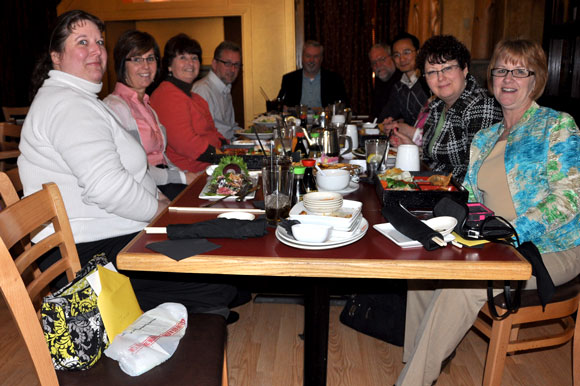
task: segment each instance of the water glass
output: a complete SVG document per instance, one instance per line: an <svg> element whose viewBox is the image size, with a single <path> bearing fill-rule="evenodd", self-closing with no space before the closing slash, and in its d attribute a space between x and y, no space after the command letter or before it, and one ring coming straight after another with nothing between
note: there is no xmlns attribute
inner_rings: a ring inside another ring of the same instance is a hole
<svg viewBox="0 0 580 386"><path fill-rule="evenodd" d="M387 147L387 141L380 139L372 139L365 142L365 149L366 165L367 175L369 179L374 179L375 174L379 173L382 169L382 165L379 165L383 155Z"/></svg>
<svg viewBox="0 0 580 386"><path fill-rule="evenodd" d="M288 217L291 208L292 188L294 175L291 168L291 157L272 157L264 159L262 170L263 188L266 217L267 222L272 225L276 225L280 220Z"/></svg>

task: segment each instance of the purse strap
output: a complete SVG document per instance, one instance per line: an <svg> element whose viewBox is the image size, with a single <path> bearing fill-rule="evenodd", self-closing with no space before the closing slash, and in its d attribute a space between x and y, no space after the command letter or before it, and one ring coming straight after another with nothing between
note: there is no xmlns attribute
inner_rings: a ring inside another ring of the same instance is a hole
<svg viewBox="0 0 580 386"><path fill-rule="evenodd" d="M501 216L490 216L484 220L481 229L481 236L489 241L512 245L512 246L517 247L521 246L518 234L512 224ZM510 280L504 281L504 294L505 306L506 311L500 315L495 305L493 291L493 281L489 280L487 290L487 300L490 313L495 320L503 320L513 313L517 312L521 304L521 292L523 285L523 281L518 281L515 290L512 290ZM512 232L512 242L501 235L504 227ZM486 230L486 225L495 223L497 225L490 227L491 229Z"/></svg>

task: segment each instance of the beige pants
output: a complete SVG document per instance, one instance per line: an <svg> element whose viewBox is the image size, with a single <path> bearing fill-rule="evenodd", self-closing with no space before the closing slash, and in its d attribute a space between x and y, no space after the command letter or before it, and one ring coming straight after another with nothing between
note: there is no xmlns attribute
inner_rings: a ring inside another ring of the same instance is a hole
<svg viewBox="0 0 580 386"><path fill-rule="evenodd" d="M440 374L442 361L452 353L472 326L480 310L487 300L487 283L478 281L450 281L408 280L408 288L405 338L403 360L406 364L397 381L396 386L431 386ZM544 263L555 285L560 285L571 280L580 274L580 246L570 250L542 255ZM536 279L533 277L525 283L524 289L536 289ZM499 288L495 293L500 293Z"/></svg>

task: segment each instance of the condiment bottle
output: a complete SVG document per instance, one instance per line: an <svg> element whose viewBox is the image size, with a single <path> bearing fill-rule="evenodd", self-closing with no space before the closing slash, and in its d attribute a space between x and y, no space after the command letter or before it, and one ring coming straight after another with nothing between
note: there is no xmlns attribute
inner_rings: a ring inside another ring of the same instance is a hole
<svg viewBox="0 0 580 386"><path fill-rule="evenodd" d="M305 166L305 170L303 180L305 188L307 193L314 192L318 191L315 179L313 173L313 168L317 162L313 159L304 159L300 162Z"/></svg>
<svg viewBox="0 0 580 386"><path fill-rule="evenodd" d="M312 143L309 148L309 157L312 158L319 158L321 155L321 150L319 142L320 133L316 132L312 132L314 133L311 133Z"/></svg>
<svg viewBox="0 0 580 386"><path fill-rule="evenodd" d="M303 200L303 196L307 193L306 189L304 185L304 179L305 167L302 166L298 166L293 169L294 176L292 200L292 206L299 202Z"/></svg>
<svg viewBox="0 0 580 386"><path fill-rule="evenodd" d="M302 159L307 157L308 156L308 152L305 145L304 140L304 133L302 132L297 132L295 137L296 141L296 145L294 149L293 148L293 152L299 152L300 154L300 158Z"/></svg>

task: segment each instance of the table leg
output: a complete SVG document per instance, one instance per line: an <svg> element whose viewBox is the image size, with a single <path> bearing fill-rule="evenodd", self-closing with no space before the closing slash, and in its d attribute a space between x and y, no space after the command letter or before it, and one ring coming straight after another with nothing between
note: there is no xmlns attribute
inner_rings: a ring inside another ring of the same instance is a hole
<svg viewBox="0 0 580 386"><path fill-rule="evenodd" d="M318 279L312 282L307 291L305 298L304 343L304 386L326 386L327 368L328 338L329 328L329 290L323 280Z"/></svg>

